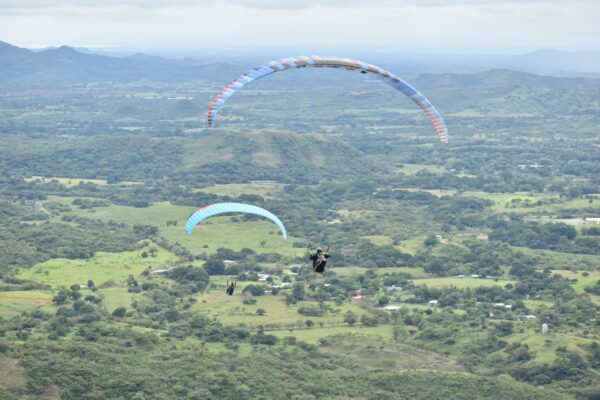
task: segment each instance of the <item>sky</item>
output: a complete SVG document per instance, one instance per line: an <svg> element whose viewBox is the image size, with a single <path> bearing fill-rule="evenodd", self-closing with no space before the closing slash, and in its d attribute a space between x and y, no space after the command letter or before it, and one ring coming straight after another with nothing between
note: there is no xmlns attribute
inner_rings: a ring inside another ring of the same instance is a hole
<svg viewBox="0 0 600 400"><path fill-rule="evenodd" d="M428 53L467 54L503 54L520 53L542 48L569 50L600 50L600 0L294 0L15 0L0 0L0 40L19 46L32 48L65 45L93 48L215 48L244 49L272 47L315 48L350 47L397 50Z"/></svg>

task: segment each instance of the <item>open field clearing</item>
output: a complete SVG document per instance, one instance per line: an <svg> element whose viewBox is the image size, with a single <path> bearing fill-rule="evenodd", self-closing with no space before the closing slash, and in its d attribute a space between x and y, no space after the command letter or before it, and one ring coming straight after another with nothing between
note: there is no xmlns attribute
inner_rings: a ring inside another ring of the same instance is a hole
<svg viewBox="0 0 600 400"><path fill-rule="evenodd" d="M514 284L515 280L492 279L474 278L466 277L462 278L454 277L447 277L443 278L434 278L416 279L410 280L416 285L426 285L433 288L449 287L452 286L461 289L467 288L486 287L498 286L503 287L507 284Z"/></svg>
<svg viewBox="0 0 600 400"><path fill-rule="evenodd" d="M375 327L364 327L359 325L351 326L344 325L322 328L316 327L308 329L291 329L269 330L269 333L281 338L288 336L293 336L297 338L297 340L313 344L317 344L321 339L337 335L354 334L364 336L368 336L369 338L378 340L385 339L393 339L393 328L388 325L382 325Z"/></svg>
<svg viewBox="0 0 600 400"><path fill-rule="evenodd" d="M600 271L600 255L577 254L541 249L533 249L522 247L513 246L511 247L528 255L533 255L541 257L544 266L549 268L565 270L569 269L585 271Z"/></svg>
<svg viewBox="0 0 600 400"><path fill-rule="evenodd" d="M131 303L137 298L143 297L139 294L129 293L126 287L116 287L114 288L109 288L99 289L98 293L103 299L103 303L107 311L111 313L117 308L121 307L125 307L127 309L131 309Z"/></svg>
<svg viewBox="0 0 600 400"><path fill-rule="evenodd" d="M39 181L43 183L49 183L54 181L66 187L72 187L81 184L87 183L97 185L108 185L107 181L104 179L90 179L80 178L58 177L32 176L28 178L24 178L25 181L30 182L35 181ZM141 182L123 181L116 184L121 185L138 185L143 183Z"/></svg>
<svg viewBox="0 0 600 400"><path fill-rule="evenodd" d="M195 227L191 235L187 235L184 229L186 220L197 209L192 207L176 206L166 202L160 202L144 208L114 205L86 210L75 209L72 213L87 218L95 218L107 221L111 220L131 225L150 225L158 227L160 234L170 241L177 242L196 253L214 253L219 248L224 247L238 251L244 248L250 248L259 253L269 253L274 252L290 257L304 254L305 250L293 247L294 238L290 235L285 241L275 225L263 219L243 220L233 222L231 217L215 217L208 219ZM177 226L167 226L167 221L177 221ZM240 214L232 218L240 218Z"/></svg>
<svg viewBox="0 0 600 400"><path fill-rule="evenodd" d="M369 328L361 327L348 334L341 334L336 333L323 339L322 350L343 359L347 363L358 368L366 368L392 370L417 369L425 369L447 371L465 371L464 367L453 361L439 354L389 340L387 329L378 331L373 327L374 333L370 333Z"/></svg>
<svg viewBox="0 0 600 400"><path fill-rule="evenodd" d="M239 197L240 195L245 194L259 195L267 198L271 198L282 190L283 186L284 185L272 182L262 182L259 181L247 184L220 184L198 189L195 190L222 196Z"/></svg>
<svg viewBox="0 0 600 400"><path fill-rule="evenodd" d="M47 291L40 291L37 290L33 291L0 291L0 315L7 315L18 314L24 311L27 311L38 308L45 309L52 309L52 299L53 295Z"/></svg>
<svg viewBox="0 0 600 400"><path fill-rule="evenodd" d="M86 285L88 280L92 280L98 286L110 281L118 283L126 280L129 275L138 276L145 270L149 268L153 269L158 268L169 262L177 260L175 256L163 249L159 249L155 257L143 258L141 254L144 250L133 251L118 253L108 253L100 252L88 260L74 259L52 259L34 266L28 269L23 270L17 275L19 279L29 280L50 285L54 288L70 286L74 284Z"/></svg>
<svg viewBox="0 0 600 400"><path fill-rule="evenodd" d="M450 172L443 167L435 165L417 164L403 164L402 166L395 169L397 173L402 173L408 175L415 175L420 172L424 171L435 174L441 174Z"/></svg>
<svg viewBox="0 0 600 400"><path fill-rule="evenodd" d="M398 267L382 268L372 269L361 267L342 267L338 268L332 268L329 270L335 272L336 275L343 276L355 276L366 273L367 271L372 270L379 276L388 274L397 273L403 273L410 274L415 277L425 277L429 275L420 267Z"/></svg>
<svg viewBox="0 0 600 400"><path fill-rule="evenodd" d="M549 323L549 333L546 335L542 335L541 330L541 321L538 330L534 333L530 332L514 334L508 338L509 343L519 342L529 345L529 349L534 355L534 359L528 363L532 365L544 363L551 363L556 357L556 350L560 347L564 347L571 351L576 352L580 354L584 354L581 347L582 345L591 344L594 340L584 339L576 336L553 332L553 327Z"/></svg>
<svg viewBox="0 0 600 400"><path fill-rule="evenodd" d="M577 293L584 293L586 287L591 287L595 285L600 279L600 271L595 271L587 272L581 271L559 270L553 270L552 273L554 274L563 276L565 278L571 279L575 279L578 281L571 285ZM587 276L583 276L585 272Z"/></svg>
<svg viewBox="0 0 600 400"><path fill-rule="evenodd" d="M461 193L462 196L479 198L492 201L494 202L493 210L500 212L513 212L518 210L523 211L529 210L530 211L537 210L541 207L533 205L539 200L554 199L558 199L558 194L534 193L519 192L515 193L491 193L480 191L466 191ZM531 204L531 207L520 207L522 203Z"/></svg>
<svg viewBox="0 0 600 400"><path fill-rule="evenodd" d="M331 305L336 312L327 311L323 316L308 316L297 313L300 307L318 307L318 303L304 301L287 307L284 296L267 295L252 297L242 294L242 286L238 288L233 296L226 296L222 290L216 291L212 290L208 293L196 295L197 302L191 309L204 312L217 318L225 324L232 326L247 326L256 327L261 324L267 329L272 329L281 326L292 325L300 327L306 327L305 320L313 320L315 327L322 323L327 325L334 324L343 324L344 312L351 311L358 315L366 312L355 303L346 303L340 306ZM256 300L256 304L243 304L243 299L251 299ZM258 316L255 311L262 308L266 313L262 316Z"/></svg>

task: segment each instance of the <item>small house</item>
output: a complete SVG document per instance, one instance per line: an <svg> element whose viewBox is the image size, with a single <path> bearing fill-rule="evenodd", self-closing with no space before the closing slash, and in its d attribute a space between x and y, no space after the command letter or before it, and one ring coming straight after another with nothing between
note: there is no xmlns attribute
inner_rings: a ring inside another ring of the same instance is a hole
<svg viewBox="0 0 600 400"><path fill-rule="evenodd" d="M150 271L150 274L158 275L159 274L164 274L170 271L168 270L170 269L158 269L156 270Z"/></svg>
<svg viewBox="0 0 600 400"><path fill-rule="evenodd" d="M438 300L432 299L434 300L430 300L428 303L429 306L434 307L438 305Z"/></svg>

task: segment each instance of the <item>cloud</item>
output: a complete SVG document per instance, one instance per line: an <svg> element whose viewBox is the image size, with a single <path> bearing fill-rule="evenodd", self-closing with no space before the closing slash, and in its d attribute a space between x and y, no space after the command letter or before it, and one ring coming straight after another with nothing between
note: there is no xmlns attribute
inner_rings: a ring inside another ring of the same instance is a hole
<svg viewBox="0 0 600 400"><path fill-rule="evenodd" d="M428 52L435 51L453 52L474 50L487 52L532 50L539 47L584 48L600 47L600 2L589 0L363 0L182 0L175 2L167 0L0 0L0 39L24 46L38 43L44 46L66 44L104 45L118 43L124 46L187 46L213 48L221 46L246 47L290 46L305 48L310 52L313 47L384 46Z"/></svg>

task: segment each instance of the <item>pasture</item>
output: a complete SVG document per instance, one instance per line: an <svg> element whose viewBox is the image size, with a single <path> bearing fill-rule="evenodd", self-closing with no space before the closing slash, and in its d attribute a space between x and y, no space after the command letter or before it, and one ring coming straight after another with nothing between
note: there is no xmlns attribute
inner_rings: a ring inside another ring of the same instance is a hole
<svg viewBox="0 0 600 400"><path fill-rule="evenodd" d="M281 295L277 296L271 295L258 296L242 295L243 286L239 286L233 296L226 296L223 290L214 290L196 295L197 302L192 309L215 317L226 325L254 327L261 325L270 330L290 326L302 328L306 327L305 320L312 320L315 326L323 325L342 324L346 312L351 311L358 315L367 313L355 303L345 303L339 306L328 303L335 311L328 311L322 316L308 316L297 313L299 308L308 306L318 308L318 302L303 301L293 305L286 305L285 298ZM251 299L256 300L256 304L243 304L243 299ZM261 317L255 312L259 309L265 310L265 314Z"/></svg>
<svg viewBox="0 0 600 400"><path fill-rule="evenodd" d="M42 309L47 311L52 310L52 294L47 291L33 290L31 291L0 291L0 316L8 316L17 315L25 311L30 311L34 309Z"/></svg>
<svg viewBox="0 0 600 400"><path fill-rule="evenodd" d="M155 269L176 260L176 256L163 249L158 249L155 257L143 258L141 254L145 249L118 253L110 253L100 252L88 260L82 259L70 259L60 258L52 259L21 271L17 276L18 278L50 285L54 288L67 287L75 284L86 285L88 280L92 280L98 286L110 281L117 283L125 281L130 274L137 278L146 268Z"/></svg>
<svg viewBox="0 0 600 400"><path fill-rule="evenodd" d="M487 287L498 286L503 287L507 284L513 284L516 282L512 280L497 279L499 280L491 279L474 278L466 277L462 278L454 277L446 277L442 278L436 278L414 279L411 281L416 285L426 285L433 288L454 287L461 289L483 287Z"/></svg>
<svg viewBox="0 0 600 400"><path fill-rule="evenodd" d="M203 192L210 193L220 196L228 196L234 198L238 197L243 194L258 195L268 198L272 198L283 189L283 185L269 181L257 181L246 184L218 184L194 190Z"/></svg>
<svg viewBox="0 0 600 400"><path fill-rule="evenodd" d="M259 253L279 253L287 257L302 255L305 249L293 248L294 237L289 235L287 240L283 239L275 225L268 221L260 219L232 221L232 218L240 218L240 213L234 217L216 217L208 219L195 227L191 235L187 235L184 229L186 220L198 208L173 205L167 202L153 203L150 207L143 208L115 205L87 210L75 209L71 213L84 217L100 219L106 221L112 220L130 225L140 224L156 226L162 236L172 242L177 242L195 253L215 253L217 249L223 247L238 251L244 248L249 248ZM175 221L176 225L167 225L167 221Z"/></svg>

